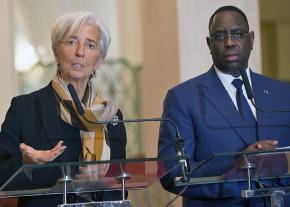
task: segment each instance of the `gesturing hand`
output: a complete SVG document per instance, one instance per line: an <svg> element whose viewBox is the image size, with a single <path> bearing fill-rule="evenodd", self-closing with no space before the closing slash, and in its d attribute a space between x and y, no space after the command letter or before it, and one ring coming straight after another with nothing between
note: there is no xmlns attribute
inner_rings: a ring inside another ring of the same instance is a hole
<svg viewBox="0 0 290 207"><path fill-rule="evenodd" d="M23 163L30 164L34 163L39 164L47 163L48 162L52 161L60 155L61 155L66 148L67 147L63 145L63 141L59 141L55 147L50 150L37 150L23 143L20 144L20 150L22 153L22 159Z"/></svg>

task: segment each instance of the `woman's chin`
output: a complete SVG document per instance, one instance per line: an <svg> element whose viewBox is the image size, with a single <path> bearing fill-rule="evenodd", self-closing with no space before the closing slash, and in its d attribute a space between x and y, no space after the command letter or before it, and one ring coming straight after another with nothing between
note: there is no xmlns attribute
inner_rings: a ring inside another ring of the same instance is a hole
<svg viewBox="0 0 290 207"><path fill-rule="evenodd" d="M79 77L71 77L63 80L67 81L65 82L72 83L80 83L87 84L89 78Z"/></svg>
<svg viewBox="0 0 290 207"><path fill-rule="evenodd" d="M68 80L74 82L74 81L77 82L87 82L89 78L89 76L84 74L74 73L75 74L70 74L70 77L69 75Z"/></svg>

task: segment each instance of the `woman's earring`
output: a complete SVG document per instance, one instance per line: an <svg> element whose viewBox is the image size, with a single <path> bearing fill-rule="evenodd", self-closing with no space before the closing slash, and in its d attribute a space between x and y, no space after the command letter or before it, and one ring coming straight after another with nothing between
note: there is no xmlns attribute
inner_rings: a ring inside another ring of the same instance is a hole
<svg viewBox="0 0 290 207"><path fill-rule="evenodd" d="M96 70L95 70L91 73L91 77L97 78L95 77L97 77L96 72Z"/></svg>
<svg viewBox="0 0 290 207"><path fill-rule="evenodd" d="M59 63L57 63L57 73L60 74L62 67L61 69L61 64Z"/></svg>

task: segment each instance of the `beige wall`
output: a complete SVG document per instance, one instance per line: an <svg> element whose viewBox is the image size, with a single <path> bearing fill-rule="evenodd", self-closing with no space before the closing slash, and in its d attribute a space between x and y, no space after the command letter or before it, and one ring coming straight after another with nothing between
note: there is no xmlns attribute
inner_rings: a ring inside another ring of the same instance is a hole
<svg viewBox="0 0 290 207"><path fill-rule="evenodd" d="M290 40L289 42L290 34L290 21L288 22L282 22L276 25L277 33L276 32L277 48L277 62L278 74L278 78L279 78L286 81L290 81Z"/></svg>
<svg viewBox="0 0 290 207"><path fill-rule="evenodd" d="M118 30L119 28L118 36L120 44L120 53L123 57L127 59L133 64L142 64L142 36L141 11L141 0L123 0L121 1L117 1L118 7Z"/></svg>
<svg viewBox="0 0 290 207"><path fill-rule="evenodd" d="M14 43L13 45L14 39L14 26L13 17L12 0L2 0L0 10L1 15L0 22L1 29L0 36L0 43L1 47L0 54L1 65L0 70L1 70L0 83L1 84L0 91L0 123L2 123L7 110L10 104L11 98L17 94L17 88L16 73L14 70Z"/></svg>
<svg viewBox="0 0 290 207"><path fill-rule="evenodd" d="M277 33L275 24L272 22L265 22L261 24L261 29L262 37L261 35L262 47L262 55L263 73L275 78L279 77L279 71L276 70L278 61L277 58L277 45L276 41L272 41L277 39Z"/></svg>
<svg viewBox="0 0 290 207"><path fill-rule="evenodd" d="M144 67L142 73L142 113L144 117L160 117L162 112L162 104L167 90L171 87L179 82L179 60L177 36L176 2L175 0L142 0L142 11L143 49L143 65ZM157 148L158 130L159 124L147 124L143 131L144 135L143 140L147 156L156 156L157 152Z"/></svg>
<svg viewBox="0 0 290 207"><path fill-rule="evenodd" d="M261 20L262 26L262 37L263 45L262 50L263 70L265 74L281 80L290 81L290 60L289 56L290 50L290 43L289 39L290 33L290 12L289 14L290 6L290 0L281 0L277 1L267 0L261 0L260 3Z"/></svg>
<svg viewBox="0 0 290 207"><path fill-rule="evenodd" d="M178 48L176 2L175 0L142 0L142 25L143 35L142 42L143 58L142 85L142 117L161 117L163 100L168 89L179 82L179 53ZM157 147L158 139L159 123L153 123L151 124L146 124L143 129L143 140L142 140L146 157L157 157ZM160 185L151 194L152 203L164 204L170 200L169 194L164 191ZM181 206L181 200L179 199L171 206ZM165 200L165 203L161 202Z"/></svg>

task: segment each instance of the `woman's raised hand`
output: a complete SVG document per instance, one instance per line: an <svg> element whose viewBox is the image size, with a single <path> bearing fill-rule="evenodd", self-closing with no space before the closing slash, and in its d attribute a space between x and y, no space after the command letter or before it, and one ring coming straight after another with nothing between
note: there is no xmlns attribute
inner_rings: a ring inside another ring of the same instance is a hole
<svg viewBox="0 0 290 207"><path fill-rule="evenodd" d="M37 150L23 143L20 144L20 150L22 153L22 159L23 163L30 164L36 163L37 164L42 164L53 161L55 159L60 155L61 155L66 148L67 147L63 145L63 141L59 141L55 147L50 150Z"/></svg>

